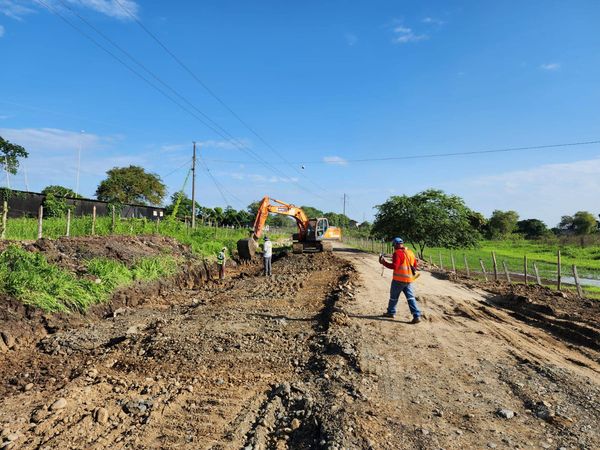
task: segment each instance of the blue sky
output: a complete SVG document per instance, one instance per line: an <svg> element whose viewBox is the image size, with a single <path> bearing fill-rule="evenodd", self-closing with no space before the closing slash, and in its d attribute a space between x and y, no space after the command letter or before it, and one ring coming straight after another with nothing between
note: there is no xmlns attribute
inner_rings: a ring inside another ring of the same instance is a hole
<svg viewBox="0 0 600 450"><path fill-rule="evenodd" d="M376 206L392 195L411 194L432 187L462 196L469 206L489 216L494 209L514 209L524 218L539 217L553 227L563 215L585 210L600 214L600 144L485 155L354 163L347 160L469 151L600 140L600 2L594 1L364 1L309 1L300 3L273 1L227 1L41 0L57 13L50 12L35 0L0 0L0 135L26 147L31 154L19 174L10 178L12 188L38 190L49 184L76 185L77 152L81 146L81 194L91 196L109 168L137 163L162 176L172 193L183 187L193 139L198 141L204 162L198 169L198 201L211 207L228 203L239 209L264 195L341 213L343 193L347 194L347 214L358 220L371 220ZM58 13L150 78L76 15L80 16L140 62L187 102L224 130L216 134L189 113L174 104L68 25ZM245 126L145 33L125 10L133 14L250 128ZM221 186L222 195L205 170L206 166Z"/></svg>

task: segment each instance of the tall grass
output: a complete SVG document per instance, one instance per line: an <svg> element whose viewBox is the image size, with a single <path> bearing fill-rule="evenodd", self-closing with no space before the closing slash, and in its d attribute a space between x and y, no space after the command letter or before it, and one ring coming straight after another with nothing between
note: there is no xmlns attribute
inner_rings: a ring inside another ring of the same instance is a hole
<svg viewBox="0 0 600 450"><path fill-rule="evenodd" d="M92 305L106 301L117 288L131 284L136 280L148 281L172 274L177 270L177 261L174 257L167 255L149 258L142 258L129 267L118 261L102 258L91 259L87 264L87 276L79 277L49 263L42 254L28 252L16 245L9 245L0 255L0 292L10 295L26 304L35 306L50 312L84 311Z"/></svg>
<svg viewBox="0 0 600 450"><path fill-rule="evenodd" d="M203 257L216 257L217 253L224 247L228 248L230 252L234 250L239 239L248 237L248 230L203 226L202 224L193 230L181 222L167 219L159 223L145 219L122 219L116 221L115 227L112 231L112 217L97 217L94 234L102 236L113 234L122 235L139 235L158 234L171 237L184 244L190 245L194 253ZM33 218L10 218L7 223L6 238L10 240L25 241L37 239L37 220ZM66 235L66 218L45 218L43 222L43 237L54 239ZM92 231L92 220L91 216L71 218L70 236L90 236ZM284 235L276 234L271 236L277 238Z"/></svg>

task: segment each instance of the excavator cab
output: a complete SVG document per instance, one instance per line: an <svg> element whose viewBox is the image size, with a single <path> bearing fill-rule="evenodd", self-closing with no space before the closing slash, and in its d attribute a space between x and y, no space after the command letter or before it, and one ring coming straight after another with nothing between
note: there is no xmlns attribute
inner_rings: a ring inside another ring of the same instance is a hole
<svg viewBox="0 0 600 450"><path fill-rule="evenodd" d="M306 232L304 239L301 238L300 234L294 234L293 253L301 253L307 251L330 251L332 246L330 242L323 242L328 237L327 232L329 228L329 223L327 218L318 218L314 219L309 219L307 223Z"/></svg>

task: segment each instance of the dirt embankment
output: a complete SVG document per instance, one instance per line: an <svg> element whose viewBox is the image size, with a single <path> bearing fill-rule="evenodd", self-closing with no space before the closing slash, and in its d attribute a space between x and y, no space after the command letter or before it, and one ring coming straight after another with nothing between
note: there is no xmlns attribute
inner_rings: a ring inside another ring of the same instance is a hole
<svg viewBox="0 0 600 450"><path fill-rule="evenodd" d="M42 239L32 243L22 245L25 250L36 253L41 253L51 263L79 277L88 277L86 262L94 258L104 258L118 261L130 267L139 259L167 255L174 257L179 261L179 268L176 274L170 277L150 282L137 282L116 291L108 301L93 307L84 315L76 313L64 314L47 314L37 308L25 305L13 298L0 294L0 329L12 344L10 348L29 345L44 335L66 327L78 326L96 317L106 316L123 307L134 307L141 304L168 303L169 294L182 288L190 289L198 287L215 277L216 269L211 265L194 257L189 248L170 238L157 235L148 236L115 236L68 238L54 240ZM6 344L0 340L0 353L8 351Z"/></svg>

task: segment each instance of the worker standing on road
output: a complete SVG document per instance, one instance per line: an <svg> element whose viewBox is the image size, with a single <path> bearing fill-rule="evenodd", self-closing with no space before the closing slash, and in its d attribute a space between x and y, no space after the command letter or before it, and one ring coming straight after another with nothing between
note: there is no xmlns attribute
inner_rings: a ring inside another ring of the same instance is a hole
<svg viewBox="0 0 600 450"><path fill-rule="evenodd" d="M271 271L272 249L272 244L269 238L265 235L263 247L264 269L264 276L271 276Z"/></svg>
<svg viewBox="0 0 600 450"><path fill-rule="evenodd" d="M217 262L219 275L219 279L224 279L225 271L225 263L227 247L223 247L217 256Z"/></svg>
<svg viewBox="0 0 600 450"><path fill-rule="evenodd" d="M414 280L417 267L417 261L413 252L404 246L401 238L397 237L392 240L394 247L393 259L391 263L385 260L383 254L380 255L379 262L386 267L393 270L393 277L390 289L390 296L387 311L384 315L385 317L394 318L396 313L396 307L401 293L404 292L407 299L408 305L413 318L411 323L415 324L420 322L421 314L417 304L412 285Z"/></svg>

